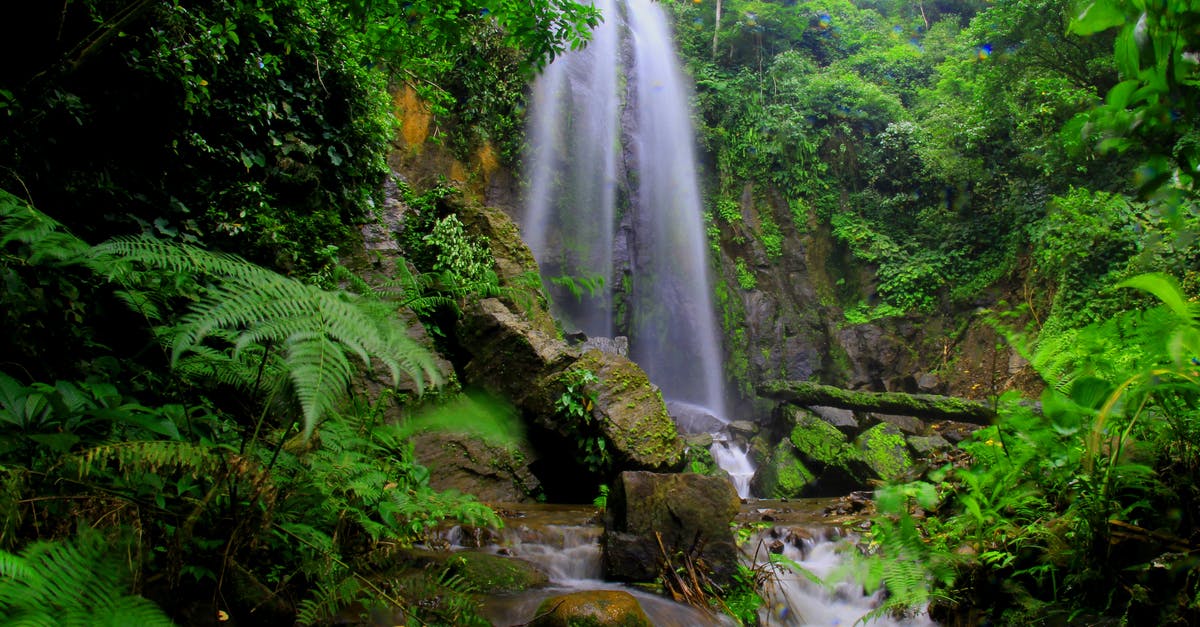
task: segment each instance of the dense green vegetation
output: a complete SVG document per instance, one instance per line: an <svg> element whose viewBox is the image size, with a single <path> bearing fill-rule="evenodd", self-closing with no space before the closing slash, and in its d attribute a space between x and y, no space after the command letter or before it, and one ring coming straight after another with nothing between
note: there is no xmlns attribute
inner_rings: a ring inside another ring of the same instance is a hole
<svg viewBox="0 0 1200 627"><path fill-rule="evenodd" d="M496 515L468 495L436 492L413 455L410 437L428 428L455 428L505 443L515 430L503 406L461 395L408 328L419 320L436 331L467 297L516 294L498 283L486 242L467 236L455 216L433 210L444 189L409 198L427 220L408 229L413 265L395 258L396 276L369 283L337 267L380 202L393 129L388 84L410 84L430 100L457 151L488 139L511 153L519 141L519 93L532 72L564 49L582 44L596 12L575 2L445 1L89 0L59 4L23 3L0 9L0 20L26 36L4 38L6 62L0 73L0 315L5 331L0 351L0 615L23 624L167 623L148 596L181 622L314 623L382 604L421 624L479 624L476 608L454 566L406 575L402 552L448 518L497 526Z"/></svg>
<svg viewBox="0 0 1200 627"><path fill-rule="evenodd" d="M570 0L287 0L84 0L57 5L33 2L0 9L0 17L28 36L5 38L0 80L0 528L0 614L44 622L136 615L144 625L168 620L148 599L170 602L171 619L199 622L225 611L258 622L320 622L359 602L404 608L407 619L436 624L480 623L453 566L402 581L389 566L446 518L496 525L496 515L467 495L433 491L408 439L426 427L470 428L502 441L513 430L504 410L460 394L408 332L415 323L445 335L462 299L502 293L485 239L469 237L455 214L438 209L449 189L401 190L412 207L394 277L370 283L339 268L358 226L375 218L393 129L387 88L407 84L430 104L449 147L462 157L487 140L510 165L520 153L525 80L548 59L583 40L596 13ZM668 3L695 86L701 137L711 175L707 231L715 258L728 257L733 280L717 287L738 381L746 385L749 359L735 292L758 290L750 243L770 265L784 262L788 238L821 229L875 276L872 285L835 294L849 325L889 316L968 311L987 304L986 288L1020 296L991 314L1046 379L1039 408L1004 399L997 424L977 432L951 464L882 491L872 542L882 558L866 571L889 587L892 608L934 599L939 616L968 620L1073 622L1154 616L1160 625L1200 621L1200 449L1200 269L1197 201L1197 12L1182 2L1022 0L916 2L821 0L704 0ZM584 419L578 451L597 473L613 463L605 439L587 429L589 372L567 376L559 412ZM748 183L752 197L779 203L781 211L744 217L741 202ZM753 622L753 574L728 601Z"/></svg>
<svg viewBox="0 0 1200 627"><path fill-rule="evenodd" d="M1072 7L1066 2L922 3L756 2L722 1L720 28L714 31L714 2L672 4L680 24L680 42L696 82L702 141L712 157L714 214L726 216L748 181L761 199L780 194L794 220L781 224L769 215L756 229L769 261L777 259L779 233L806 233L811 215L860 261L877 269L866 317L976 305L982 290L1005 278L1028 277L1034 313L1042 323L1071 326L1113 312L1113 299L1093 297L1100 290L1147 268L1176 270L1189 290L1196 286L1194 249L1188 245L1160 245L1181 223L1162 224L1170 211L1136 193L1163 180L1191 146L1187 109L1146 109L1145 120L1170 119L1169 124L1142 124L1100 105L1118 98L1134 102L1131 81L1104 98L1121 79L1112 53L1114 38L1104 30L1085 37L1066 33ZM743 243L714 232L711 236L737 254ZM1109 136L1122 126L1135 129L1135 136L1120 140ZM851 300L843 308L861 312Z"/></svg>
<svg viewBox="0 0 1200 627"><path fill-rule="evenodd" d="M760 213L777 208L753 229L768 264L779 263L778 238L826 228L851 256L875 271L872 285L841 288L835 295L849 325L887 316L952 313L992 305L988 290L1016 301L999 305L992 319L1030 359L1048 387L1037 412L1013 399L1001 405L1000 420L965 443L954 464L883 492L873 538L881 557L867 571L889 587L893 607L934 600L938 618L953 622L1077 624L1111 618L1191 625L1200 611L1195 552L1200 537L1195 444L1198 394L1195 294L1200 293L1196 172L1195 9L1185 3L1025 1L909 3L884 2L705 0L674 4L681 45L696 83L702 142L712 160L710 242L742 289L755 289L739 210L748 184ZM727 335L735 336L738 317L726 314Z"/></svg>

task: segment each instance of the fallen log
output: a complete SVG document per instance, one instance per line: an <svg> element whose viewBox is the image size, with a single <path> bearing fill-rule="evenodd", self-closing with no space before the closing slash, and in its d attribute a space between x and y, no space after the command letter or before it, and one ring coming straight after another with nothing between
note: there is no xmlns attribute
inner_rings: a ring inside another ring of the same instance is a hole
<svg viewBox="0 0 1200 627"><path fill-rule="evenodd" d="M961 398L926 394L910 394L891 392L870 392L856 391L804 381L765 381L756 389L758 396L805 407L820 406L909 416L929 420L950 420L985 425L989 425L995 416L993 409L981 403Z"/></svg>

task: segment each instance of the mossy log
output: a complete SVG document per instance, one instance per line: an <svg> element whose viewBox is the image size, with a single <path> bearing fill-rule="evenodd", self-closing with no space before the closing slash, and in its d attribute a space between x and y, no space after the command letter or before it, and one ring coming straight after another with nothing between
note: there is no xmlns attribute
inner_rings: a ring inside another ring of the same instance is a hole
<svg viewBox="0 0 1200 627"><path fill-rule="evenodd" d="M891 392L862 392L809 382L795 381L769 381L758 386L757 393L762 397L806 407L820 406L903 415L932 420L950 420L985 425L990 424L995 415L992 408L981 403L960 398L925 394L910 394Z"/></svg>

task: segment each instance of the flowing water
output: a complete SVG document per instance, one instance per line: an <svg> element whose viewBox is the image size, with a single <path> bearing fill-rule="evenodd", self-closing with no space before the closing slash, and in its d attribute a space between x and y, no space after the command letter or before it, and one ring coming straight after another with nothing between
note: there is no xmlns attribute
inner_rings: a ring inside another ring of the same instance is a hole
<svg viewBox="0 0 1200 627"><path fill-rule="evenodd" d="M605 19L585 49L559 56L535 82L529 120L528 195L522 230L552 288L555 311L562 320L592 336L628 335L631 355L669 400L701 406L727 424L726 389L719 332L713 303L689 101L690 91L674 51L671 30L662 8L650 0L595 0ZM751 467L743 446L714 446L713 454L736 479L745 478L738 493L747 497ZM720 428L713 432L717 439L729 439Z"/></svg>
<svg viewBox="0 0 1200 627"><path fill-rule="evenodd" d="M484 549L526 560L536 565L550 577L550 586L515 594L491 596L484 601L483 614L494 626L523 625L534 617L541 602L552 596L583 590L624 590L635 596L651 621L658 627L724 627L736 624L725 617L702 611L641 590L602 580L600 539L603 529L596 519L596 509L579 506L548 505L516 505L513 511L520 517L507 519L498 542Z"/></svg>
<svg viewBox="0 0 1200 627"><path fill-rule="evenodd" d="M715 440L710 451L717 466L726 471L729 475L739 496L744 499L750 496L750 483L756 470L749 458L747 445L728 440Z"/></svg>
<svg viewBox="0 0 1200 627"><path fill-rule="evenodd" d="M853 539L821 516L827 500L782 502L749 501L738 518L742 522L761 521L765 513L777 521L743 546L743 564L769 574L764 592L765 605L760 612L761 625L785 627L850 626L880 605L879 595L869 595L848 576L848 555L856 550ZM515 594L491 596L484 601L483 615L496 626L521 625L532 619L540 602L552 596L580 590L620 589L632 593L657 627L698 627L734 625L728 617L705 612L644 591L601 580L600 541L602 530L594 509L583 506L545 505L512 505L500 536L482 549L530 561L550 576L550 586ZM927 617L919 616L903 620L882 616L864 623L872 627L926 627L934 625ZM781 555L791 561L772 565L769 555ZM454 543L458 538L453 529L447 539Z"/></svg>

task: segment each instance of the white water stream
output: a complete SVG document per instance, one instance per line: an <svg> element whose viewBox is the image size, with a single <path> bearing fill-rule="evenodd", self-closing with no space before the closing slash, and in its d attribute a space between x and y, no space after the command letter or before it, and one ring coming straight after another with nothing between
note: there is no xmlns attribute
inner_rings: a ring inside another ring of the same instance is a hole
<svg viewBox="0 0 1200 627"><path fill-rule="evenodd" d="M632 593L657 627L691 627L724 626L736 624L728 617L699 610L641 590L601 580L601 526L593 520L596 510L583 506L519 505L521 518L509 519L498 540L483 550L529 561L550 576L550 586L515 594L489 596L484 603L484 615L496 626L522 625L532 619L540 603L550 596L583 590L619 589ZM775 527L766 529L742 547L743 563L757 570L771 573L762 592L765 603L760 612L760 624L767 626L792 627L849 627L880 605L880 595L869 595L851 578L847 567L849 555L856 550L854 538L832 528L780 521ZM898 620L885 615L862 623L870 627L931 627L936 624L923 615ZM745 505L740 520L760 520L760 511L779 512L778 503L766 510L759 509L759 501ZM775 551L791 561L772 564L769 556ZM461 539L458 530L451 530L445 538L454 545ZM795 505L818 511L821 505ZM817 584L802 570L824 581ZM813 514L805 513L803 519L813 519Z"/></svg>

